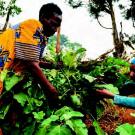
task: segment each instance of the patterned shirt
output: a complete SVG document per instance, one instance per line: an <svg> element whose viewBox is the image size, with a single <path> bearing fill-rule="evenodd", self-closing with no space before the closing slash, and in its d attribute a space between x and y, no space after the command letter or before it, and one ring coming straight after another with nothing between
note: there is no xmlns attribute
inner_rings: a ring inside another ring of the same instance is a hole
<svg viewBox="0 0 135 135"><path fill-rule="evenodd" d="M42 25L39 21L32 19L30 19L18 24L7 30L2 34L0 36L0 67L6 69L6 68L10 68L15 58L22 60L31 61L39 61L39 60L42 56L44 49L46 45L47 39L42 33L43 30Z"/></svg>

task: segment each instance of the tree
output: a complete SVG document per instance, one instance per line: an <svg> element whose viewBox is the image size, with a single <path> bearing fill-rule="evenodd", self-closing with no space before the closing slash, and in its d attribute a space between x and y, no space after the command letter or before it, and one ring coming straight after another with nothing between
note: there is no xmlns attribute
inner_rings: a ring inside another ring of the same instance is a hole
<svg viewBox="0 0 135 135"><path fill-rule="evenodd" d="M6 16L6 20L4 25L1 31L2 31L6 30L8 22L9 22L10 15L13 16L17 15L21 12L21 8L15 5L16 1L17 0L10 0L10 1L6 7L6 3L7 5L6 1L2 0L0 0L0 16L4 17L5 16Z"/></svg>
<svg viewBox="0 0 135 135"><path fill-rule="evenodd" d="M68 37L62 34L60 36L60 43L62 48L66 47L64 48L70 48L74 50L76 50L81 47L82 47L82 45L78 43L74 42L71 42L68 38ZM57 37L55 35L49 38L49 43L52 44L56 44L56 39Z"/></svg>
<svg viewBox="0 0 135 135"><path fill-rule="evenodd" d="M123 12L123 16L126 17L124 18L128 20L131 19L133 23L133 27L135 27L135 1L133 0L129 0L129 5L127 6L128 5L124 6L122 4L120 5L120 9L124 10Z"/></svg>
<svg viewBox="0 0 135 135"><path fill-rule="evenodd" d="M96 19L97 19L98 23L104 28L108 29L112 29L113 41L114 46L115 50L114 56L118 57L122 57L123 51L124 53L124 48L123 41L121 37L121 35L119 35L117 28L115 15L114 8L114 3L120 1L118 0L91 0L83 1L79 0L75 2L75 0L68 0L68 3L74 8L80 7L82 6L86 6L88 9L89 14ZM104 14L108 14L111 18L112 24L112 28L107 28L102 25L99 20L100 17L106 15Z"/></svg>

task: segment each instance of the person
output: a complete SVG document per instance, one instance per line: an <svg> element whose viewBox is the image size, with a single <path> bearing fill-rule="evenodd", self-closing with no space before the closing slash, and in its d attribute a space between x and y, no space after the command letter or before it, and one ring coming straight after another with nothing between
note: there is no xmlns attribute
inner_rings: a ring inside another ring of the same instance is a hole
<svg viewBox="0 0 135 135"><path fill-rule="evenodd" d="M135 89L135 57L131 59L130 64L130 70L129 75L132 80L132 82L127 82L127 83L123 85L123 87L120 91L120 95L114 94L111 92L105 89L100 90L96 90L96 93L104 98L106 98L113 99L114 103L115 104L125 106L131 108L135 108L135 97L128 97L128 95L130 95L135 94L134 87Z"/></svg>
<svg viewBox="0 0 135 135"><path fill-rule="evenodd" d="M47 45L47 41L49 37L53 35L56 31L57 33L58 41L57 41L59 45L59 42L60 28L62 20L62 12L61 10L56 4L52 3L47 3L49 4L45 4L40 8L39 15L39 20L33 19L29 19L22 22L10 28L9 28L0 35L0 71L1 71L5 69L11 70L18 73L24 73L24 71L28 70L40 84L45 91L46 95L48 99L57 100L58 98L58 92L54 86L48 81L46 77L43 73L41 69L41 67L47 66L51 66L51 64L41 61L45 46ZM58 45L56 49L58 53L60 48Z"/></svg>
<svg viewBox="0 0 135 135"><path fill-rule="evenodd" d="M121 95L125 96L130 95L135 93L134 88L135 90L135 57L133 57L130 61L130 72L128 73L130 80L126 81L121 87L122 88L119 88L120 95Z"/></svg>
<svg viewBox="0 0 135 135"><path fill-rule="evenodd" d="M131 97L123 96L115 94L114 94L111 92L105 89L101 90L96 90L97 93L101 95L99 96L103 96L103 98L106 98L113 99L114 104L125 106L131 108L135 108L135 97Z"/></svg>

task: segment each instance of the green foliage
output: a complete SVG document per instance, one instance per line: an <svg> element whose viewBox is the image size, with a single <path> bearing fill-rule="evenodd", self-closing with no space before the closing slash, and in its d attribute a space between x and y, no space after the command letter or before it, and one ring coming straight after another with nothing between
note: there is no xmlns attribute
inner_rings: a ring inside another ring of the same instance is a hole
<svg viewBox="0 0 135 135"><path fill-rule="evenodd" d="M0 80L3 82L5 79L7 75L8 71L9 70L3 70L2 72L1 70L0 76Z"/></svg>
<svg viewBox="0 0 135 135"><path fill-rule="evenodd" d="M24 135L33 135L35 130L36 123L34 122L33 122L23 130ZM18 134L20 133L14 132Z"/></svg>
<svg viewBox="0 0 135 135"><path fill-rule="evenodd" d="M72 103L76 106L80 106L82 104L79 96L81 95L74 94L74 95L69 96L71 97L71 99Z"/></svg>
<svg viewBox="0 0 135 135"><path fill-rule="evenodd" d="M17 15L21 12L21 8L15 5L16 1L17 0L11 0L8 4L7 6L7 2L5 0L1 0L0 3L0 16L5 16L10 8L11 8L11 10L10 15L14 16L14 15L18 14Z"/></svg>
<svg viewBox="0 0 135 135"><path fill-rule="evenodd" d="M72 132L74 132L78 135L87 135L88 133L87 129L85 125L79 117L83 117L83 114L79 113L81 112L74 111L70 108L66 106L64 106L64 107L58 110L52 115L48 118L43 121L36 132L36 135L53 135L51 134L56 135L72 135Z"/></svg>
<svg viewBox="0 0 135 135"><path fill-rule="evenodd" d="M13 74L13 75L9 77L9 76L5 78L4 82L5 86L5 88L7 91L12 90L10 89L14 87L12 86L14 86L23 79L23 76L21 76Z"/></svg>
<svg viewBox="0 0 135 135"><path fill-rule="evenodd" d="M82 118L84 118L84 114L81 112L86 112L94 117L97 110L100 114L104 111L103 109L93 110L92 109L96 109L100 104L99 99L94 94L96 88L105 88L113 92L118 93L117 85L118 86L117 82L121 84L127 79L124 74L127 73L128 67L129 69L129 64L123 60L110 57L94 65L91 65L91 71L87 74L82 72L77 69L78 65L80 64L86 49L77 47L76 49L70 48L60 54L59 56L55 54L55 46L52 42L52 46L48 46L48 51L50 55L44 58L51 61L59 62L57 61L61 60L64 64L63 68L55 69L43 69L44 73L48 79L58 91L60 99L58 106L53 108L49 106L48 101L42 87L41 87L29 73L25 73L25 77L20 76L10 71L5 70L0 73L0 78L4 83L4 92L0 96L0 101L2 100L3 102L0 107L0 121L1 127L4 131L5 134L9 134L40 135L70 135L74 134L79 135L88 135L88 131L85 124L83 123ZM102 131L97 121L93 117L94 122L93 125L97 134L102 135ZM11 119L14 115L16 116L15 122ZM97 79L101 76L101 80ZM115 81L111 78L115 78L116 82ZM123 67L127 68L122 70ZM111 82L106 82L109 80Z"/></svg>
<svg viewBox="0 0 135 135"><path fill-rule="evenodd" d="M95 120L93 123L94 128L95 126L95 130L97 134L98 135L105 135L105 133L101 128L99 125L99 123Z"/></svg>
<svg viewBox="0 0 135 135"><path fill-rule="evenodd" d="M50 128L50 132L46 134L49 135L72 135L71 131L65 126L62 125L58 125ZM45 134L44 133L44 135L45 135Z"/></svg>
<svg viewBox="0 0 135 135"><path fill-rule="evenodd" d="M77 135L87 135L88 133L87 128L86 130L86 125L81 121L83 120L77 119L69 121L68 120L67 124L76 134Z"/></svg>
<svg viewBox="0 0 135 135"><path fill-rule="evenodd" d="M91 83L97 78L95 78L89 75L85 74L82 76Z"/></svg>
<svg viewBox="0 0 135 135"><path fill-rule="evenodd" d="M59 53L59 57L56 53L56 37L54 36L53 35L51 39L50 39L48 44L46 48L46 54L44 58L45 58L45 60L53 62L55 65L59 60L63 61L64 65L72 68L73 67L75 68L85 55L86 49L81 47L83 46L78 43L71 43L66 36L62 35L61 38L62 42L61 43L62 49L60 55Z"/></svg>
<svg viewBox="0 0 135 135"><path fill-rule="evenodd" d="M118 88L113 86L112 84L96 84L98 85L94 85L98 88L103 89L104 88L115 94L119 94Z"/></svg>
<svg viewBox="0 0 135 135"><path fill-rule="evenodd" d="M82 6L83 4L84 3L80 0L75 1L73 0L68 0L68 2L73 8L77 8Z"/></svg>
<svg viewBox="0 0 135 135"><path fill-rule="evenodd" d="M45 114L43 111L39 111L41 112L33 112L34 118L38 121L42 120L44 118Z"/></svg>
<svg viewBox="0 0 135 135"><path fill-rule="evenodd" d="M127 62L119 58L109 57L106 58L106 59L101 62L100 62L93 66L90 72L89 71L89 75L94 77L97 78L95 77L100 78L102 78L101 81L108 84L113 83L115 87L121 88L119 87L122 86L123 83L125 83L125 81L129 80L129 79L126 74L129 72L129 65L131 65Z"/></svg>
<svg viewBox="0 0 135 135"><path fill-rule="evenodd" d="M29 97L25 94L21 92L22 93L15 94L13 98L17 100L17 102L21 104L21 106L25 107L24 106L28 98Z"/></svg>
<svg viewBox="0 0 135 135"><path fill-rule="evenodd" d="M122 13L124 17L124 18L128 20L131 19L133 23L133 27L134 25L135 19L134 15L135 11L135 4L134 0L128 0L128 4L127 2L126 5L122 5L121 3L122 6L121 11L122 9Z"/></svg>
<svg viewBox="0 0 135 135"><path fill-rule="evenodd" d="M84 56L84 54L86 50L87 49L82 48L77 49L76 51L74 50L66 51L62 53L62 57L61 60L62 60L64 65L70 68L76 68L79 64Z"/></svg>
<svg viewBox="0 0 135 135"><path fill-rule="evenodd" d="M12 72L7 70L3 70L0 75L0 79L4 84L6 90L9 91L19 82L23 79L23 76L17 75Z"/></svg>
<svg viewBox="0 0 135 135"><path fill-rule="evenodd" d="M10 104L2 106L0 108L0 119L4 119L6 115L9 110L10 106Z"/></svg>
<svg viewBox="0 0 135 135"><path fill-rule="evenodd" d="M132 125L128 123L121 125L116 128L116 132L120 134L118 135L134 135L135 131L135 129L134 125Z"/></svg>
<svg viewBox="0 0 135 135"><path fill-rule="evenodd" d="M103 15L103 13L111 14L111 6L113 6L114 2L118 2L120 0L109 0L111 1L105 0L99 0L89 1L85 1L77 0L79 1L73 0L68 0L69 5L73 7L74 8L76 8L81 7L85 5L85 6L88 10L89 14L95 18L102 17Z"/></svg>

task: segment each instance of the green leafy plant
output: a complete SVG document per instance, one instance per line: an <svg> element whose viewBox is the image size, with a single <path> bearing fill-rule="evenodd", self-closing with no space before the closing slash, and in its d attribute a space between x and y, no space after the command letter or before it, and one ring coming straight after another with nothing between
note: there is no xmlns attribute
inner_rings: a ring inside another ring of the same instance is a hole
<svg viewBox="0 0 135 135"><path fill-rule="evenodd" d="M130 123L126 123L124 124L123 124L117 127L116 129L116 133L118 133L118 135L134 135L135 131L135 129L134 125L128 124Z"/></svg>
<svg viewBox="0 0 135 135"><path fill-rule="evenodd" d="M42 69L44 73L48 79L59 92L59 102L58 107L53 108L49 105L49 101L46 97L46 95L41 87L29 73L24 74L27 76L21 76L10 71L5 70L1 72L0 77L3 83L3 92L0 96L0 125L3 130L4 134L12 134L16 135L20 134L31 135L53 135L57 134L64 135L62 134L68 135L72 134L81 135L87 135L88 131L85 124L83 123L82 118L85 122L85 116L89 114L91 120L97 134L104 134L98 122L97 118L99 118L98 113L101 116L104 111L103 104L100 103L100 99L96 96L95 91L98 88L105 88L115 93L118 93L118 89L121 84L127 79L125 75L121 73L126 73L129 67L128 63L120 59L118 60L114 58L109 57L103 61L91 66L91 70L87 73L79 70L77 65L80 65L82 60L85 53L85 49L80 47L70 48L58 55L56 55L55 50L55 46L52 41L52 46L48 46L48 53L50 54L43 59L52 62L55 64L60 61L63 62L63 66L56 69ZM126 71L122 72L122 67L127 67ZM112 81L112 78L115 78L116 82Z"/></svg>
<svg viewBox="0 0 135 135"><path fill-rule="evenodd" d="M79 112L75 111L72 108L65 106L63 107L55 112L55 113L48 118L42 121L41 125L39 125L39 127L37 131L36 130L36 135L57 135L57 134L61 135L65 134L63 135L72 135L73 131L76 135L87 135L88 133L88 131L85 124L82 122L81 117L83 117L83 114Z"/></svg>

